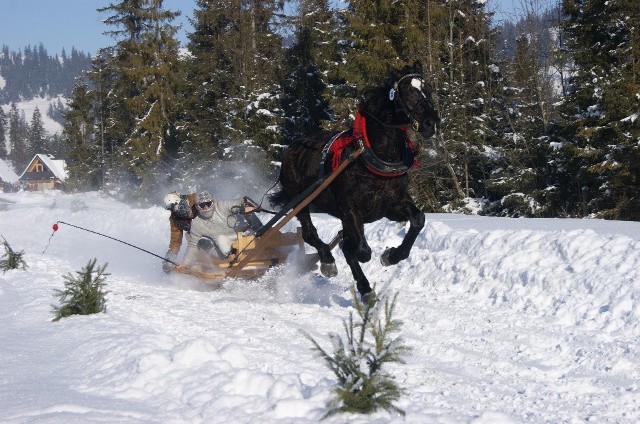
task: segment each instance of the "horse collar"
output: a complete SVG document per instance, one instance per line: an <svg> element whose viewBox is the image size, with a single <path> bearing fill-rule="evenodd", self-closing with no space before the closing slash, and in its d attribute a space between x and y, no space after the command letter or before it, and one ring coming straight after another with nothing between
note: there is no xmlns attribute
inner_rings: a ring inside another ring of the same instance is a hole
<svg viewBox="0 0 640 424"><path fill-rule="evenodd" d="M354 144L362 144L364 147L364 151L359 158L370 172L381 177L397 177L405 174L416 164L414 148L411 141L407 136L405 139L405 151L403 160L398 162L388 162L383 160L376 155L371 146L366 130L366 119L359 110L356 115L351 136L346 136L344 132L334 135L328 142L323 150L323 164L328 152L333 152L332 170L335 170L339 165L343 150L348 146ZM406 127L401 128L406 132Z"/></svg>

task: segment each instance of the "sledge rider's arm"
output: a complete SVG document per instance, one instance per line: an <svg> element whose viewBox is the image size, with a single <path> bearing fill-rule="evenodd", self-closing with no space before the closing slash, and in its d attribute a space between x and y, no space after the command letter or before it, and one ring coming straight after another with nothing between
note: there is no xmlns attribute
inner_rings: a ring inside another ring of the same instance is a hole
<svg viewBox="0 0 640 424"><path fill-rule="evenodd" d="M254 212L259 212L260 208L253 200L248 197L243 197L242 199L238 199L233 206L229 208L231 214L246 214Z"/></svg>

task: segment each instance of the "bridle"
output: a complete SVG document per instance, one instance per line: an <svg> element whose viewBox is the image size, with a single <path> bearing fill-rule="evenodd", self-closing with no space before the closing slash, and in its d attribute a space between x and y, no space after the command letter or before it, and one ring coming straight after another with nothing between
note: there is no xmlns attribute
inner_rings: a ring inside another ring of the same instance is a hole
<svg viewBox="0 0 640 424"><path fill-rule="evenodd" d="M378 117L364 108L364 103L361 103L355 120L351 136L345 136L346 131L334 135L325 145L323 149L321 164L318 171L319 180L324 174L324 165L330 151L333 152L332 169L336 169L339 164L343 149L353 143L360 145L365 149L359 157L370 172L382 177L397 177L405 174L415 165L419 165L415 159L415 148L413 142L407 135L403 135L404 143L404 157L399 162L388 162L378 157L371 147L366 132L365 115L371 118L384 127L398 129L406 133L409 128L418 133L420 122L414 117L416 109L424 102L430 100L421 89L425 83L420 74L407 74L398 79L393 85L389 92L389 100L393 102L396 118L400 112L407 116L409 122L398 124L386 123ZM420 85L410 84L420 92L421 98L413 107L409 107L398 88L401 83L408 78L417 79Z"/></svg>
<svg viewBox="0 0 640 424"><path fill-rule="evenodd" d="M421 87L427 83L425 82L420 74L408 74L401 77L398 81L394 82L393 87L389 92L389 99L394 102L394 104L396 111L396 115L400 111L406 115L409 120L408 124L400 124L405 127L411 126L412 130L417 132L419 129L420 122L414 118L415 110L425 101L429 102L430 100L424 93ZM409 78L419 80L420 84L420 89L412 84L413 87L417 89L422 97L411 109L403 98L401 92L397 89L402 81Z"/></svg>

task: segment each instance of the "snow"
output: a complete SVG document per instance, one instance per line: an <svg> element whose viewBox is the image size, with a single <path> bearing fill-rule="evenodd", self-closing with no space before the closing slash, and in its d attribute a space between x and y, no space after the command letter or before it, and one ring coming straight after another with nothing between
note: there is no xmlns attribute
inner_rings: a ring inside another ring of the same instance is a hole
<svg viewBox="0 0 640 424"><path fill-rule="evenodd" d="M340 252L335 253L340 275L329 280L314 272L299 275L283 266L254 281L230 280L216 290L189 276L163 274L159 259L118 242L62 224L52 237L52 224L60 220L96 231L163 255L168 245L167 213L160 205L138 210L96 193L70 194L52 192L2 194L13 203L0 213L0 233L15 250L24 250L28 268L0 273L0 423L316 423L322 417L336 380L300 332L305 331L331 352L329 332L343 334L342 322L354 308L349 292L353 279ZM491 218L453 214L427 214L427 222L407 260L394 267L382 267L377 259L385 247L399 243L407 227L383 220L366 226L366 234L376 258L362 267L380 293L399 293L396 317L404 322L401 335L412 349L405 362L388 368L407 393L397 404L407 412L405 417L381 410L371 415L338 415L327 418L326 423L574 423L585 422L634 423L640 421L640 223L591 220ZM79 271L94 256L100 265L107 262L107 313L66 318L54 323L51 305L59 304L53 290L63 288L63 275ZM339 228L338 220L314 213L320 236L327 241Z"/></svg>
<svg viewBox="0 0 640 424"><path fill-rule="evenodd" d="M48 135L61 134L62 132L62 125L50 118L47 114L50 104L55 103L60 99L64 105L68 101L62 96L57 97L36 97L32 99L16 102L16 106L19 111L24 111L26 121L30 126L32 117L36 107L39 109L41 116L43 127ZM11 107L10 103L1 106L6 116L8 117Z"/></svg>
<svg viewBox="0 0 640 424"><path fill-rule="evenodd" d="M0 159L0 180L11 184L18 183L19 179L18 175L14 172L4 160Z"/></svg>

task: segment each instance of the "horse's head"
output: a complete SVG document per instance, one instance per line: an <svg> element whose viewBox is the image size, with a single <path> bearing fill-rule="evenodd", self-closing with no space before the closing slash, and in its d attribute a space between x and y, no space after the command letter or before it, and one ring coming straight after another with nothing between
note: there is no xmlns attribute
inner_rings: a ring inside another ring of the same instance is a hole
<svg viewBox="0 0 640 424"><path fill-rule="evenodd" d="M422 64L416 60L413 66L405 66L399 71L389 67L390 79L389 100L394 103L398 121L405 122L415 131L420 133L426 139L434 135L440 122L440 118L433 101L433 90L430 84L424 81L422 74L423 73Z"/></svg>

